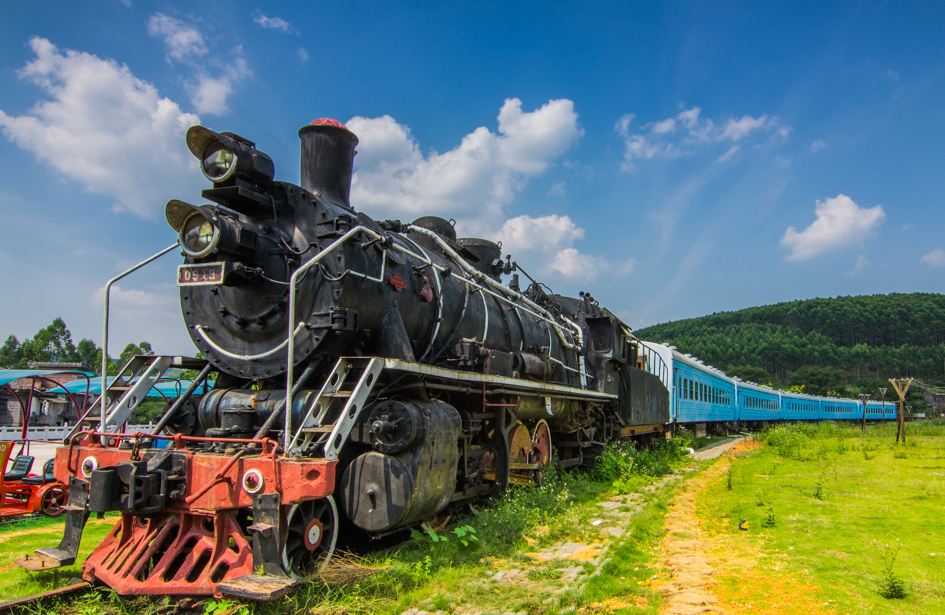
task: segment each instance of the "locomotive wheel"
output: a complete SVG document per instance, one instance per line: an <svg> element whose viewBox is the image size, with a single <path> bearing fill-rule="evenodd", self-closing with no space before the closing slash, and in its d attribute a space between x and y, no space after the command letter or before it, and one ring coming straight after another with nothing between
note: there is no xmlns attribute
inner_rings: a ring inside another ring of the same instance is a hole
<svg viewBox="0 0 945 615"><path fill-rule="evenodd" d="M533 451L532 457L536 463L539 462L542 464L542 469L536 473L536 481L540 484L543 480L546 473L551 467L552 463L552 442L549 424L544 420L540 420L535 426L531 436Z"/></svg>
<svg viewBox="0 0 945 615"><path fill-rule="evenodd" d="M287 515L287 531L286 542L283 552L283 567L292 579L304 580L320 572L329 562L334 551L338 535L338 513L334 499L329 496L322 499L306 501L292 506Z"/></svg>
<svg viewBox="0 0 945 615"><path fill-rule="evenodd" d="M54 485L45 491L42 495L40 501L40 508L43 514L52 517L57 517L61 515L65 512L64 505L69 497L65 487L58 485Z"/></svg>
<svg viewBox="0 0 945 615"><path fill-rule="evenodd" d="M510 482L516 482L522 484L527 484L535 481L537 471L533 468L515 467L520 465L529 466L535 465L538 461L538 455L534 448L531 435L527 427L521 423L517 423L508 434L509 447L510 475Z"/></svg>

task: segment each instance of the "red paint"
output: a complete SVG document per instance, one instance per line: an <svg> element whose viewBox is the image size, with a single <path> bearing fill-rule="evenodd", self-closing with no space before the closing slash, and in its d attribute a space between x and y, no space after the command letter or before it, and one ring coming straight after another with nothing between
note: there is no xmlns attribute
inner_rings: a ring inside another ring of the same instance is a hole
<svg viewBox="0 0 945 615"><path fill-rule="evenodd" d="M433 301L434 295L433 291L430 285L428 278L425 275L423 278L423 287L420 292L422 302L423 301L429 303Z"/></svg>
<svg viewBox="0 0 945 615"><path fill-rule="evenodd" d="M152 518L142 518L124 514L105 539L90 555L84 564L83 577L91 582L97 578L122 595L215 595L217 583L252 573L252 548L236 520L234 510L208 515L172 513ZM153 570L148 569L153 561Z"/></svg>
<svg viewBox="0 0 945 615"><path fill-rule="evenodd" d="M252 508L252 495L242 490L242 480L245 473L252 469L258 470L264 478L262 493L279 492L284 506L331 495L335 486L335 463L322 459L307 459L263 456L243 457L232 463L232 456L178 450L187 456L186 477L187 489L185 495L192 503L186 504L180 500L170 502L167 510L185 513L213 514L219 511L241 508ZM56 452L55 474L57 478L66 482L71 474L87 481L81 473L82 462L88 457L95 456L99 468L107 467L131 460L132 451L125 449L75 446L58 448ZM226 472L221 471L229 464Z"/></svg>
<svg viewBox="0 0 945 615"><path fill-rule="evenodd" d="M395 289L398 293L408 287L408 282L401 277L400 274L387 275L387 280Z"/></svg>
<svg viewBox="0 0 945 615"><path fill-rule="evenodd" d="M315 126L321 125L326 126L332 126L348 130L346 126L340 122L336 120L329 118L322 118L314 120L309 124Z"/></svg>

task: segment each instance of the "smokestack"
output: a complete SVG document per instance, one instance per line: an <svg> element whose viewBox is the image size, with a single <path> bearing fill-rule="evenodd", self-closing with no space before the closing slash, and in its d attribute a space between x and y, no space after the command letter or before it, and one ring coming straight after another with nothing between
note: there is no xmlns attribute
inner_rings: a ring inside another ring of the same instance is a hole
<svg viewBox="0 0 945 615"><path fill-rule="evenodd" d="M343 124L333 119L321 118L298 130L302 145L301 164L301 184L303 188L331 202L350 207L349 198L353 168L353 161L358 138Z"/></svg>

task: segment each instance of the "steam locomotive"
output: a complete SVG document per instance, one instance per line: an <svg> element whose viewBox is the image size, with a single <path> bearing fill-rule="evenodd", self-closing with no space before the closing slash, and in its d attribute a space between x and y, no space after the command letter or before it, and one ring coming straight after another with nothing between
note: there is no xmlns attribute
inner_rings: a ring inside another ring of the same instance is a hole
<svg viewBox="0 0 945 615"><path fill-rule="evenodd" d="M121 434L135 402L130 393L151 377L145 362L124 369L98 417L90 411L57 454L56 474L71 487L66 533L59 547L40 549L21 565L44 570L74 562L85 523L91 513L121 512L121 519L84 564L84 578L101 580L122 594L232 595L265 600L277 597L324 566L341 537L390 535L459 507L497 498L510 483L539 483L555 459L562 467L589 466L609 440L662 431L670 419L668 390L627 326L585 292L578 298L559 296L532 278L523 292L518 267L497 243L477 238L458 238L452 223L436 217L378 222L351 207L349 197L357 137L339 122L323 118L301 128L301 186L275 180L273 160L240 135L193 126L185 139L211 186L201 194L212 205L170 200L165 213L185 258L177 278L184 321L203 361L169 357L161 366L199 368L198 378L167 410L152 434ZM213 390L197 398L193 391L214 372Z"/></svg>

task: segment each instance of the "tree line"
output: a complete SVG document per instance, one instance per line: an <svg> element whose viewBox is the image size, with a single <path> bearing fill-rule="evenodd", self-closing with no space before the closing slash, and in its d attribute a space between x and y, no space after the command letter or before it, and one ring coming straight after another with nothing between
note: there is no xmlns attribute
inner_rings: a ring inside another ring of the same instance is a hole
<svg viewBox="0 0 945 615"><path fill-rule="evenodd" d="M637 338L660 343L666 343L745 380L782 387L803 386L808 393L848 395L860 392L876 392L893 377L914 377L924 380L941 379L945 366L945 295L929 293L896 294L825 298L788 302L660 324L634 331Z"/></svg>
<svg viewBox="0 0 945 615"><path fill-rule="evenodd" d="M48 327L39 330L33 337L21 341L14 335L9 335L0 349L0 369L28 369L30 362L74 362L81 363L96 375L101 375L102 351L91 339L82 339L77 344L73 342L72 335L62 318L56 317ZM116 375L119 369L135 355L152 355L153 350L150 344L145 341L138 344L127 344L116 361L109 356L107 362L107 375Z"/></svg>

